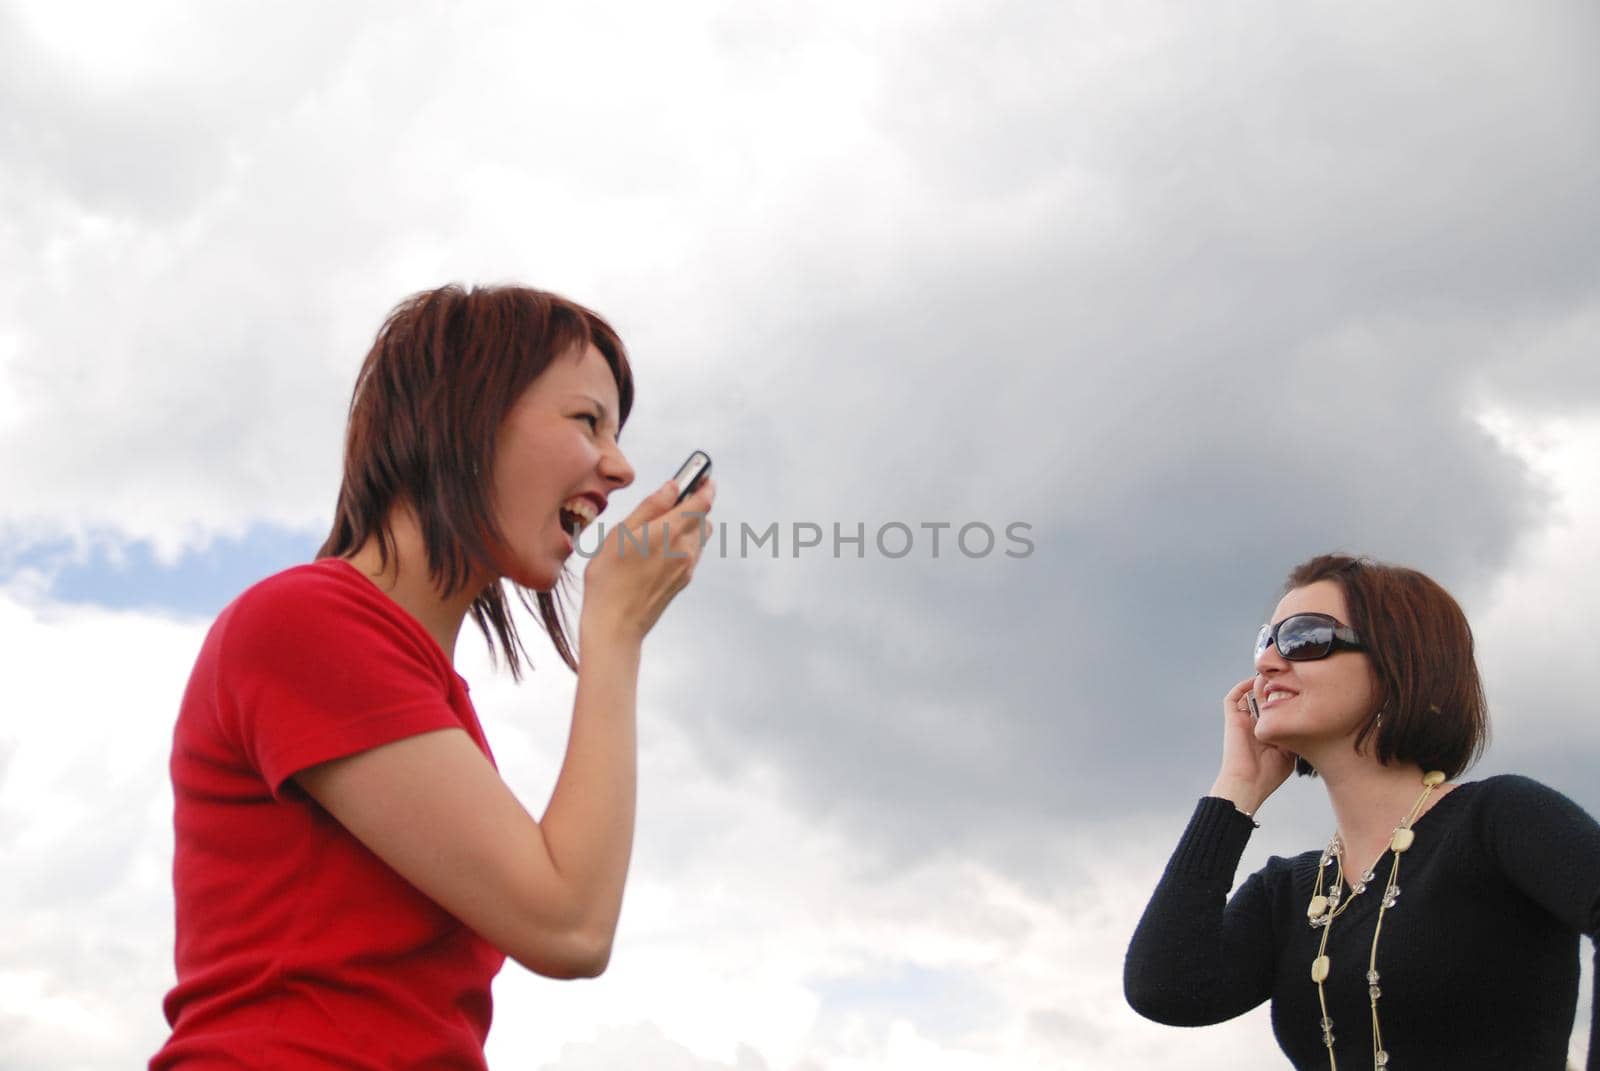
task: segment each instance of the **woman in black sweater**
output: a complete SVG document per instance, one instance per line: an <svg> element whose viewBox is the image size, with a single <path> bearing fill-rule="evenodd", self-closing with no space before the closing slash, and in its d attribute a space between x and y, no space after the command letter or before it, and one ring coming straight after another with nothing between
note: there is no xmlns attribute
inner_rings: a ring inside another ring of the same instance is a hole
<svg viewBox="0 0 1600 1071"><path fill-rule="evenodd" d="M1224 753L1215 785L1199 803L1134 934L1125 965L1126 998L1141 1015L1171 1025L1207 1025L1232 1018L1270 999L1276 1039L1297 1069L1563 1069L1578 996L1579 935L1600 931L1600 825L1566 797L1525 777L1507 776L1456 784L1487 741L1485 706L1467 621L1452 597L1420 572L1331 554L1295 568L1272 620L1256 640L1255 675L1231 688L1224 701ZM1327 848L1269 862L1226 898L1258 808L1295 771L1321 775L1337 827ZM1600 1023L1592 1027L1588 1071L1600 1071Z"/></svg>

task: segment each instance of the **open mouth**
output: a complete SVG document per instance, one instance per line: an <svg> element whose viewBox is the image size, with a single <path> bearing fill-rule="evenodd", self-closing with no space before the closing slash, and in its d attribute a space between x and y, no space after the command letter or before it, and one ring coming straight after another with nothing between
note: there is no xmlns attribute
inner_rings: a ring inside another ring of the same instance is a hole
<svg viewBox="0 0 1600 1071"><path fill-rule="evenodd" d="M591 501L582 497L569 500L560 508L559 517L562 529L574 538L597 517L598 511Z"/></svg>

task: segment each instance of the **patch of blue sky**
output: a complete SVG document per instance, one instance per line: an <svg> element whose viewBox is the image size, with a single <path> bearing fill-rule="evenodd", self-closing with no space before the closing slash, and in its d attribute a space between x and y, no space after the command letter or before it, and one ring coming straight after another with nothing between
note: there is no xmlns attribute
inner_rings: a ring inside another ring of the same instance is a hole
<svg viewBox="0 0 1600 1071"><path fill-rule="evenodd" d="M181 616L212 617L249 585L277 571L312 559L326 533L257 524L238 537L218 536L203 548L188 551L175 560L163 560L150 542L97 533L85 538L54 538L0 549L0 585L22 571L31 572L43 582L35 591L52 601L94 605L115 609L151 610Z"/></svg>
<svg viewBox="0 0 1600 1071"><path fill-rule="evenodd" d="M911 1022L922 1036L938 1041L959 1043L962 1038L990 1026L1002 1010L997 996L984 983L979 972L969 968L951 969L931 969L908 963L896 963L868 973L828 979L816 985L822 1001L819 1013L823 1018L864 1016L885 1023L899 1018Z"/></svg>

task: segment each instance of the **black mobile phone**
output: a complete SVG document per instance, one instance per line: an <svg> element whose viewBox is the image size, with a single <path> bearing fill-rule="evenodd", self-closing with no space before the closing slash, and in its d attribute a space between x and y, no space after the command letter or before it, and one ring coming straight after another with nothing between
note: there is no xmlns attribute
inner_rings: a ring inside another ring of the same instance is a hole
<svg viewBox="0 0 1600 1071"><path fill-rule="evenodd" d="M1253 691L1247 693L1246 697L1248 706L1253 719L1259 720L1260 712L1258 704Z"/></svg>
<svg viewBox="0 0 1600 1071"><path fill-rule="evenodd" d="M700 450L694 450L679 469L673 478L680 490L675 505L680 503L699 486L711 469L712 461L708 454Z"/></svg>

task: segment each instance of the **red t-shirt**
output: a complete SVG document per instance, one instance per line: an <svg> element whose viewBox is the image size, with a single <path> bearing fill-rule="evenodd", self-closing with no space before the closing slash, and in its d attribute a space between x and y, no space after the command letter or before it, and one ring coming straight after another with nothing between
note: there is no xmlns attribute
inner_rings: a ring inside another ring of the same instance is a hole
<svg viewBox="0 0 1600 1071"><path fill-rule="evenodd" d="M176 984L163 1004L173 1033L150 1068L484 1068L483 1045L491 1020L490 983L505 957L378 859L290 779L309 766L427 731L459 727L490 754L463 681L423 627L347 562L329 558L282 572L250 588L222 612L204 642L180 707L170 767L175 797Z"/></svg>

